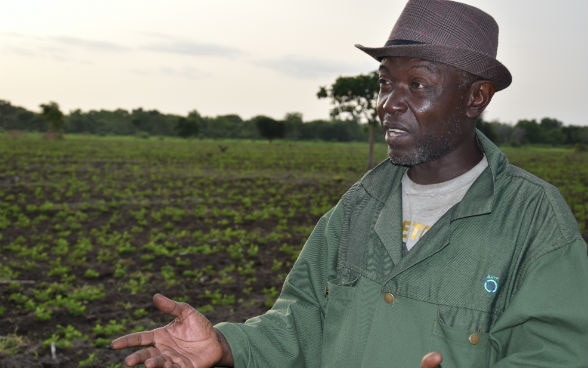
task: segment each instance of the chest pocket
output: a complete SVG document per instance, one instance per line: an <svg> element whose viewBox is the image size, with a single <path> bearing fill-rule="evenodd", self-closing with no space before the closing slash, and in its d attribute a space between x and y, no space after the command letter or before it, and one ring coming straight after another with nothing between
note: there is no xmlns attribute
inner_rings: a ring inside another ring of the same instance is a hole
<svg viewBox="0 0 588 368"><path fill-rule="evenodd" d="M442 306L438 306L438 317L433 326L431 337L431 351L437 351L442 353L444 357L443 368L459 367L473 367L482 368L488 366L488 359L490 347L490 340L488 334L490 319L488 313L461 308Z"/></svg>

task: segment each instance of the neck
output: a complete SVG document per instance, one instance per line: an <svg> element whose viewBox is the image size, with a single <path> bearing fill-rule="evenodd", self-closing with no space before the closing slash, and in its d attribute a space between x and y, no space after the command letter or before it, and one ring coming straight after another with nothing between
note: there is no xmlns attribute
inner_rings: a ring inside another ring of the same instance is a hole
<svg viewBox="0 0 588 368"><path fill-rule="evenodd" d="M435 184L450 180L468 171L480 162L483 157L483 152L475 140L472 143L459 148L436 160L412 166L408 171L408 175L413 182L424 185L431 184Z"/></svg>

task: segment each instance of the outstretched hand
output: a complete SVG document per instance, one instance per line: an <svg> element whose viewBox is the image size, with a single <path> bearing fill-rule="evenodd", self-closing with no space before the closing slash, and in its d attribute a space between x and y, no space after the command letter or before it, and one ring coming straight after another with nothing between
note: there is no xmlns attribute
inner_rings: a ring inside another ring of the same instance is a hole
<svg viewBox="0 0 588 368"><path fill-rule="evenodd" d="M214 329L210 321L188 304L174 301L160 294L156 294L153 298L154 305L161 311L174 317L173 321L167 325L153 330L129 334L115 339L111 345L113 349L122 349L134 347L145 347L125 357L126 366L133 366L142 363L148 368L165 367L185 367L194 368L211 367L220 363L232 366L232 356L222 334Z"/></svg>

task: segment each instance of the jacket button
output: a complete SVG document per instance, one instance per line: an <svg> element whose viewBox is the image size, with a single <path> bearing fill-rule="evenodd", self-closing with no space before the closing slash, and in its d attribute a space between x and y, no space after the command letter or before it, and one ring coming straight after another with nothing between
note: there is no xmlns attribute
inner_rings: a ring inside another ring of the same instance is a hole
<svg viewBox="0 0 588 368"><path fill-rule="evenodd" d="M478 334L476 333L472 333L469 337L468 339L471 345L476 345L480 342L480 338Z"/></svg>
<svg viewBox="0 0 588 368"><path fill-rule="evenodd" d="M391 293L385 293L384 296L384 301L389 304L392 304L394 302L395 298L393 294Z"/></svg>

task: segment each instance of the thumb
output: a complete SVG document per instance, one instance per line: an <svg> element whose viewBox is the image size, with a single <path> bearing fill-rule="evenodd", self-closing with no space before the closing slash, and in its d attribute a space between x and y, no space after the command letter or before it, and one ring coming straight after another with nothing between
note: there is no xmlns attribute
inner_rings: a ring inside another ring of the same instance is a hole
<svg viewBox="0 0 588 368"><path fill-rule="evenodd" d="M183 303L180 303L168 298L163 295L158 293L153 296L153 302L156 307L161 311L166 314L170 315L174 317L178 317L181 315L183 308L181 307Z"/></svg>
<svg viewBox="0 0 588 368"><path fill-rule="evenodd" d="M440 353L436 352L430 352L424 356L421 362L421 368L438 368L442 361L442 356Z"/></svg>

